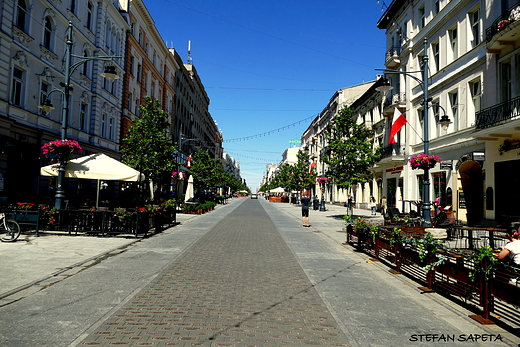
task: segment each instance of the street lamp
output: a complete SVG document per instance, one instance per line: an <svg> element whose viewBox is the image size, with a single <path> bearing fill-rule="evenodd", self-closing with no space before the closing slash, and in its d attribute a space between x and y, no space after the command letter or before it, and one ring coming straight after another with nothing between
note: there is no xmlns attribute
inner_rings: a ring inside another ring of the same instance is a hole
<svg viewBox="0 0 520 347"><path fill-rule="evenodd" d="M386 69L382 70L386 73L393 74L403 74L417 81L423 90L423 110L424 114L423 135L424 154L429 154L429 121L428 114L429 102L431 101L428 96L428 69L427 40L425 37L424 42L424 54L422 60L422 69L419 71L406 72ZM431 215L430 188L429 167L424 168L423 191L422 218L424 221L424 226L431 226ZM393 88L386 79L375 89L385 94ZM445 130L451 122L448 116L444 114L439 122ZM420 73L422 74L422 80L410 74L412 73ZM444 110L439 104L434 106L440 107Z"/></svg>
<svg viewBox="0 0 520 347"><path fill-rule="evenodd" d="M48 97L54 92L59 92L63 94L63 101L60 138L62 142L66 141L66 135L68 124L69 104L70 92L74 89L70 83L72 75L77 68L83 64L92 60L113 61L114 58L122 58L119 56L107 56L85 57L72 54L73 40L73 25L69 20L67 38L66 42L65 81L60 83L64 90L54 89L48 93L42 105L39 106L45 114L54 108ZM59 157L59 165L57 183L57 188L55 198L55 205L58 210L64 208L64 200L65 194L63 186L64 176L65 178L66 159L61 154ZM120 77L116 75L115 66L106 66L104 73L100 75L111 82ZM71 65L72 57L79 58L83 59Z"/></svg>

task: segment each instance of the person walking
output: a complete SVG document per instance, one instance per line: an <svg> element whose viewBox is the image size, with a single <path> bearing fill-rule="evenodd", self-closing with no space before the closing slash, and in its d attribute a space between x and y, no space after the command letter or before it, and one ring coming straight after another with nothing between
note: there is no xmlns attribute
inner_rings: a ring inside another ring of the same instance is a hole
<svg viewBox="0 0 520 347"><path fill-rule="evenodd" d="M381 214L384 215L385 215L387 204L387 200L386 196L383 196L381 200Z"/></svg>
<svg viewBox="0 0 520 347"><path fill-rule="evenodd" d="M346 214L352 216L353 216L353 201L352 196L349 195L346 204Z"/></svg>
<svg viewBox="0 0 520 347"><path fill-rule="evenodd" d="M376 211L377 207L375 198L373 197L372 196L370 204L372 215L376 215Z"/></svg>
<svg viewBox="0 0 520 347"><path fill-rule="evenodd" d="M309 208L311 204L311 200L306 192L304 196L301 200L302 216L302 223L303 227L310 227L309 222Z"/></svg>

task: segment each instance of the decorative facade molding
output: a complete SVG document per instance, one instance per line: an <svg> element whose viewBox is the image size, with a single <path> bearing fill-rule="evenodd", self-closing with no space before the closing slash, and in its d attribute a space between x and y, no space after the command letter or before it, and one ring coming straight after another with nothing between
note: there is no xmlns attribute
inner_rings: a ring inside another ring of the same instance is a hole
<svg viewBox="0 0 520 347"><path fill-rule="evenodd" d="M19 42L24 46L28 48L30 44L34 39L16 26L13 26L12 29L14 39Z"/></svg>
<svg viewBox="0 0 520 347"><path fill-rule="evenodd" d="M29 68L26 54L22 51L18 51L13 58L13 61L19 66L26 69Z"/></svg>

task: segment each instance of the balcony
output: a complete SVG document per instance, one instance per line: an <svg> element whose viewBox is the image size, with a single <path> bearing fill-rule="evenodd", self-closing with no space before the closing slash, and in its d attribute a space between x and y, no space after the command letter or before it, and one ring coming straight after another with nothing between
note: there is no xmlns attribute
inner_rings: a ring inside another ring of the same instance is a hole
<svg viewBox="0 0 520 347"><path fill-rule="evenodd" d="M383 147L383 151L382 156L379 162L379 164L387 167L402 166L405 159L405 145L396 143Z"/></svg>
<svg viewBox="0 0 520 347"><path fill-rule="evenodd" d="M481 130L505 123L506 122L515 119L519 117L520 103L520 97L517 97L510 100L496 105L480 111L476 113L476 117L475 130Z"/></svg>
<svg viewBox="0 0 520 347"><path fill-rule="evenodd" d="M403 92L396 92L398 93L391 94L387 96L384 102L384 105L383 116L388 117L393 116L394 112L394 110L396 107L402 110L406 109L406 94Z"/></svg>
<svg viewBox="0 0 520 347"><path fill-rule="evenodd" d="M504 46L509 46L515 41L515 37L518 32L519 31L514 29L517 28L520 22L520 2L514 5L508 10L497 18L492 24L491 26L486 29L486 39L488 52L496 53Z"/></svg>
<svg viewBox="0 0 520 347"><path fill-rule="evenodd" d="M400 62L401 47L392 47L386 52L385 63L385 64L388 68L393 69L397 68L400 65L401 61Z"/></svg>

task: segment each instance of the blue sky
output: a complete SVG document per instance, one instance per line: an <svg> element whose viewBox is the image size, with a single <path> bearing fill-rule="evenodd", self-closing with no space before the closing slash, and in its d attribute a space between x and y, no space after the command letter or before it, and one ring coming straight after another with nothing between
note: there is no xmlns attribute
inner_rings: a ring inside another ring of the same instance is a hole
<svg viewBox="0 0 520 347"><path fill-rule="evenodd" d="M210 113L224 134L223 149L240 162L242 176L255 192L265 171L266 164L279 162L285 149L292 147L289 140L299 140L311 121L327 104L336 90L376 79L376 69L384 68L385 33L375 26L382 13L382 5L373 0L362 1L346 0L299 1L293 0L240 0L209 1L205 0L144 0L164 41L179 52L186 62L188 41L191 41L191 56L210 99Z"/></svg>

